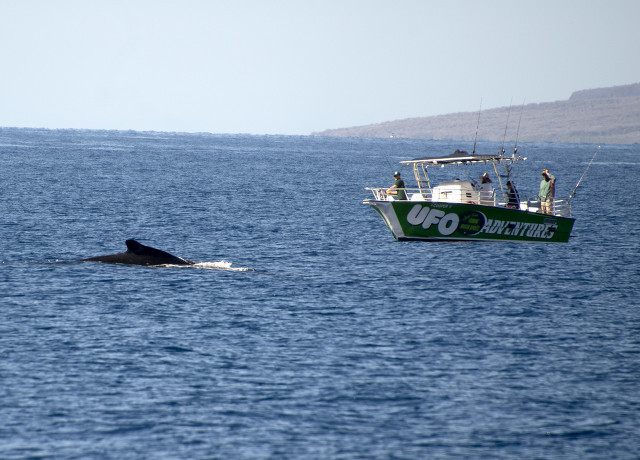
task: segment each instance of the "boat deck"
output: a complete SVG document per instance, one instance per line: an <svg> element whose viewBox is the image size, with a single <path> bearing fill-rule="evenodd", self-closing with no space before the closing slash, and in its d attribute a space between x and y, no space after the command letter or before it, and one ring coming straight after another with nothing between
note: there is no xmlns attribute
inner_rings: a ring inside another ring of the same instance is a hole
<svg viewBox="0 0 640 460"><path fill-rule="evenodd" d="M476 190L465 190L462 192L455 190L448 190L436 187L430 191L418 188L404 188L409 201L416 202L451 203L464 203L503 208L507 208L506 197L501 196L494 190L490 191ZM571 217L570 200L554 200L552 204L552 211L551 215L562 217ZM388 195L385 188L369 187L365 189L372 192L374 201L399 201L395 195ZM536 213L540 213L540 201L536 199L520 200L518 210Z"/></svg>

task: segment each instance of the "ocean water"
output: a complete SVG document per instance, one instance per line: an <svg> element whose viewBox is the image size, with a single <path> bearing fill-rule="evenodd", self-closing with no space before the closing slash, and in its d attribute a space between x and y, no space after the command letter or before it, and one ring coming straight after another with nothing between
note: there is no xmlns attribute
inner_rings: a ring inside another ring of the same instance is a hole
<svg viewBox="0 0 640 460"><path fill-rule="evenodd" d="M362 203L368 186L392 185L391 169L400 168L411 187L411 172L397 163L403 159L444 154L472 146L446 141L85 131L23 130L0 128L0 414L0 459L262 459L583 458L632 459L640 455L640 146L521 144L518 151L528 158L518 174L520 194L536 194L541 167L548 167L558 180L558 196L568 196L598 149L573 201L574 237L566 244L506 243L397 243L374 211ZM75 262L81 258L124 251L128 237L202 264L196 267L142 267ZM479 153L498 152L497 143L479 143Z"/></svg>

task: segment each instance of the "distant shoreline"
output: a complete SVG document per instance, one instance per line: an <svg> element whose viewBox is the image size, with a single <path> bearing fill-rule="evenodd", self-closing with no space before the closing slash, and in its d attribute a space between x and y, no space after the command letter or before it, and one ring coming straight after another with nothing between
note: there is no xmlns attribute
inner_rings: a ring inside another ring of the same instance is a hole
<svg viewBox="0 0 640 460"><path fill-rule="evenodd" d="M629 85L575 91L567 101L528 104L523 107L511 107L511 120L507 128L506 140L517 138L523 142L631 144L640 143L640 82ZM411 118L360 126L332 129L312 133L313 135L338 137L411 138L463 140L473 140L478 119L478 112L463 112L436 116ZM478 133L478 140L493 141L502 141L505 136L505 124L508 116L509 106L482 111ZM522 115L519 133L517 127L521 109Z"/></svg>

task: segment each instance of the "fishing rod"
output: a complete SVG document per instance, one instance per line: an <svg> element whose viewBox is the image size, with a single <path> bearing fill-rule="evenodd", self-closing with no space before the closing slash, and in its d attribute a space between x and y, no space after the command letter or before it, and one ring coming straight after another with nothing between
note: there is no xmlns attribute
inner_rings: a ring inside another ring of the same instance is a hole
<svg viewBox="0 0 640 460"><path fill-rule="evenodd" d="M514 145L513 155L515 158L515 156L517 152L517 145L519 134L520 126L522 115L524 108L526 97L524 101L523 99L523 105L522 103L521 111L518 124L517 132Z"/></svg>
<svg viewBox="0 0 640 460"><path fill-rule="evenodd" d="M472 155L475 154L476 143L477 139L479 124L481 110L482 100L482 98L480 102L480 107L478 113L477 125L475 133L474 143L472 153Z"/></svg>
<svg viewBox="0 0 640 460"><path fill-rule="evenodd" d="M599 148L595 151L593 156L587 167L576 185L573 190L568 199L572 199L575 195L575 193L581 182L584 177L585 176L593 161L600 148L600 146L597 147Z"/></svg>
<svg viewBox="0 0 640 460"><path fill-rule="evenodd" d="M393 175L395 172L395 171L392 166L387 156L385 154L385 159Z"/></svg>
<svg viewBox="0 0 640 460"><path fill-rule="evenodd" d="M504 148L504 144L506 139L506 135L512 107L513 98L511 98L504 132L503 139L499 154L502 159L505 152ZM505 169L507 181L511 181L511 167L505 162L501 162ZM502 182L500 179L500 175L498 172L496 166L496 172L498 175L498 180L500 185L500 189L503 194L503 198L506 202L506 198L504 190L502 186Z"/></svg>
<svg viewBox="0 0 640 460"><path fill-rule="evenodd" d="M523 112L526 99L526 97L523 101L519 118L518 126L514 145L513 155L514 157L517 152L517 144L519 136L519 133L521 122Z"/></svg>
<svg viewBox="0 0 640 460"><path fill-rule="evenodd" d="M503 155L505 152L504 148L504 144L506 137L507 129L510 116L510 114L512 106L512 98L510 104L508 114L503 137L502 145L500 151L500 156L504 156Z"/></svg>
<svg viewBox="0 0 640 460"><path fill-rule="evenodd" d="M512 158L514 161L517 151L517 144L519 136L519 132L521 124L522 115L524 110L525 103L526 97L523 101L519 118L517 130L514 144L514 148ZM515 188L515 183L511 176L512 176L513 165L511 162L508 166L506 163L503 163L507 176L507 180L512 182ZM505 126L505 135L503 138L503 145L501 149L501 157L505 152L504 147L504 143L506 136L506 132L507 128ZM508 122L511 109L511 104L510 106L507 121Z"/></svg>

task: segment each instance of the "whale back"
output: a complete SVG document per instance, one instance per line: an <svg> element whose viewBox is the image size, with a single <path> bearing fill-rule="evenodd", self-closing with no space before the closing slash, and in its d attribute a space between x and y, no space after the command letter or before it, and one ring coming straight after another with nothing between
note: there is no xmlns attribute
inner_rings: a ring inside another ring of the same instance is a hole
<svg viewBox="0 0 640 460"><path fill-rule="evenodd" d="M151 266L168 265L193 265L194 262L175 256L167 252L148 246L143 245L135 240L130 239L125 241L127 248L125 252L116 254L93 257L80 260L83 261L90 261L108 263Z"/></svg>

